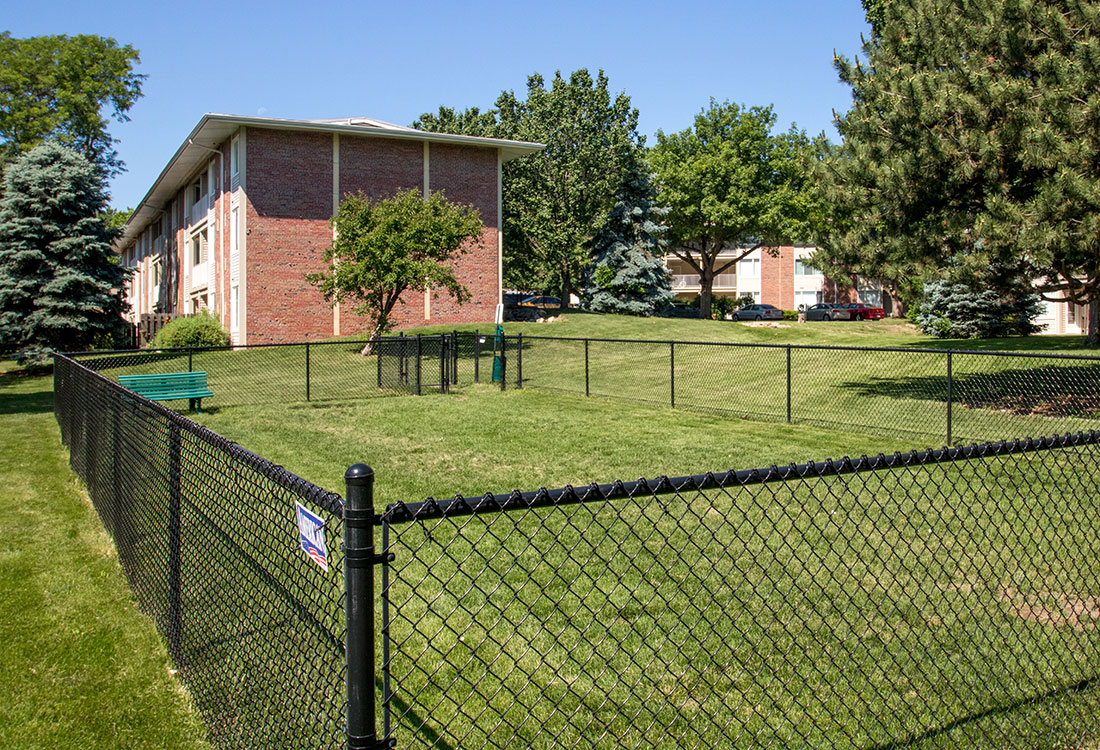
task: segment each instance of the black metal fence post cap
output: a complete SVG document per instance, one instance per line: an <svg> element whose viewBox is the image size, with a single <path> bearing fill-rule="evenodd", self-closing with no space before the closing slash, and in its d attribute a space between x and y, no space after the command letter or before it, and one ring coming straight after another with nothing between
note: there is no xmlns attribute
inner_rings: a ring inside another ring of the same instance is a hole
<svg viewBox="0 0 1100 750"><path fill-rule="evenodd" d="M345 481L352 484L364 484L373 479L374 475L373 469L369 466L363 463L357 463L349 466L345 473Z"/></svg>

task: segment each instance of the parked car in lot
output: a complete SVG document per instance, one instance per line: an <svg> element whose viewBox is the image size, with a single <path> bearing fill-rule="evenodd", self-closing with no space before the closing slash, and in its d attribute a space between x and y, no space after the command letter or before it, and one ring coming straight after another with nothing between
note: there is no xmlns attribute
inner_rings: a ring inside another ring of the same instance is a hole
<svg viewBox="0 0 1100 750"><path fill-rule="evenodd" d="M550 308L561 309L561 299L551 296L532 296L517 303L521 306L528 307Z"/></svg>
<svg viewBox="0 0 1100 750"><path fill-rule="evenodd" d="M699 308L688 304L674 303L664 312L665 317L674 318L681 318L696 319L700 317L700 313Z"/></svg>
<svg viewBox="0 0 1100 750"><path fill-rule="evenodd" d="M783 320L783 311L769 304L750 304L734 312L733 317L734 320Z"/></svg>
<svg viewBox="0 0 1100 750"><path fill-rule="evenodd" d="M850 312L845 306L833 303L819 303L809 307L806 311L806 319L809 321L851 320Z"/></svg>
<svg viewBox="0 0 1100 750"><path fill-rule="evenodd" d="M851 303L844 306L849 312L852 320L877 320L885 317L884 309L880 307L876 307L862 303Z"/></svg>

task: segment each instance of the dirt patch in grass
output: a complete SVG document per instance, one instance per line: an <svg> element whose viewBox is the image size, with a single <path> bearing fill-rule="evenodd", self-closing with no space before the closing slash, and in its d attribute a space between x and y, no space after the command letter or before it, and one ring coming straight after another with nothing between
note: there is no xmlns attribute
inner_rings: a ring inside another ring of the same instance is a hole
<svg viewBox="0 0 1100 750"><path fill-rule="evenodd" d="M1071 627L1078 632L1095 628L1100 618L1100 597L1074 598L1062 592L1039 592L1029 595L1021 594L1018 590L1007 587L1000 590L999 599L1010 606L1015 614L1026 620L1056 627Z"/></svg>

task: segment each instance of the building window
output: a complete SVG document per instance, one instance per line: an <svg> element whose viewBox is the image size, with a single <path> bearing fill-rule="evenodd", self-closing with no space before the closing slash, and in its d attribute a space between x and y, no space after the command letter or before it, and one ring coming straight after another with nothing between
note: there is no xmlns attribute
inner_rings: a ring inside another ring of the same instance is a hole
<svg viewBox="0 0 1100 750"><path fill-rule="evenodd" d="M809 260L800 258L795 260L795 276L822 276L822 271L807 264Z"/></svg>
<svg viewBox="0 0 1100 750"><path fill-rule="evenodd" d="M877 307L881 306L882 298L882 294L881 290L858 290L858 301L861 303Z"/></svg>
<svg viewBox="0 0 1100 750"><path fill-rule="evenodd" d="M795 291L794 303L795 301L795 307L804 306L807 308L815 304L823 302L823 291L803 290Z"/></svg>
<svg viewBox="0 0 1100 750"><path fill-rule="evenodd" d="M207 251L207 244L205 235L202 231L190 237L190 257L192 266L196 266L206 261Z"/></svg>
<svg viewBox="0 0 1100 750"><path fill-rule="evenodd" d="M760 278L760 259L756 258L754 259L742 259L739 263L738 275L747 278Z"/></svg>

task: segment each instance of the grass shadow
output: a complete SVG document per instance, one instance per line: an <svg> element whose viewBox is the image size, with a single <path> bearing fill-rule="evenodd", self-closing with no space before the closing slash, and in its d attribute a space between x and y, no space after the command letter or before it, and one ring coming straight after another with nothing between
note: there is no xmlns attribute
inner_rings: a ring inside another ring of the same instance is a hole
<svg viewBox="0 0 1100 750"><path fill-rule="evenodd" d="M916 746L973 723L991 717L1001 715L1065 695L1084 692L1094 687L1100 678L1091 677L1072 684L1058 687L1041 694L1021 699L1012 703L999 706L971 714L948 723L942 726L930 729L922 733L914 733L906 738L872 746L867 750L895 750Z"/></svg>
<svg viewBox="0 0 1100 750"><path fill-rule="evenodd" d="M28 373L19 371L0 373L0 415L23 414L38 414L52 412L54 407L52 389L46 388L34 391L17 390L17 386L27 383L32 378L39 377L38 373Z"/></svg>
<svg viewBox="0 0 1100 750"><path fill-rule="evenodd" d="M1080 366L1043 365L1038 367L1007 369L995 372L958 374L953 377L951 398L954 404L972 409L983 409L1025 416L1068 417L1094 417L1100 414L1100 364ZM932 401L946 404L948 380L946 374L883 378L873 376L867 380L841 383L840 387L853 391L860 396Z"/></svg>

